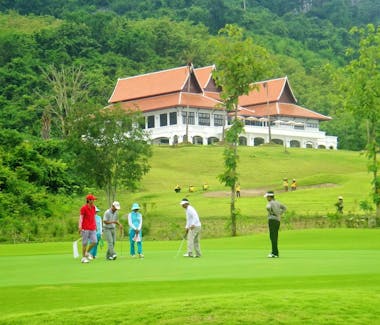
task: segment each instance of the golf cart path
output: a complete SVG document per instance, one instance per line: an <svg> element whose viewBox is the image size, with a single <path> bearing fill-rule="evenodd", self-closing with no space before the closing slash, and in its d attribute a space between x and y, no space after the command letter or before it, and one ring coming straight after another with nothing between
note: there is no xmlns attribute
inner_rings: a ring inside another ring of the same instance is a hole
<svg viewBox="0 0 380 325"><path fill-rule="evenodd" d="M265 194L268 189L267 187L265 188L245 189L241 189L240 194L241 192L241 196L247 197L251 197L262 196ZM299 190L313 188L328 188L337 186L336 184L332 183L324 183L322 184L318 184L306 186L299 186L297 187L297 191ZM230 191L211 191L209 192L205 192L204 195L206 197L228 197L232 194L231 193ZM284 190L280 189L282 190L277 190L274 192L279 193L284 192Z"/></svg>

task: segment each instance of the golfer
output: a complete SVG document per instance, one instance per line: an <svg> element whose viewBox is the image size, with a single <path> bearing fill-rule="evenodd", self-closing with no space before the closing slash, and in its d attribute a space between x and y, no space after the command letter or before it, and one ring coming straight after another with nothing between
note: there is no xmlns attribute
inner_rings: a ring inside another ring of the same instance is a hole
<svg viewBox="0 0 380 325"><path fill-rule="evenodd" d="M286 207L278 201L275 200L275 196L273 191L269 191L264 195L268 202L266 206L268 213L268 224L271 243L272 249L271 253L268 256L268 258L279 258L278 243L278 234L280 226L280 219L282 214L286 211Z"/></svg>
<svg viewBox="0 0 380 325"><path fill-rule="evenodd" d="M195 209L189 203L188 199L184 198L179 204L186 210L186 232L185 236L187 237L187 252L182 256L187 257L194 257L198 258L201 257L200 242L201 224L199 216Z"/></svg>
<svg viewBox="0 0 380 325"><path fill-rule="evenodd" d="M109 209L105 213L103 219L104 227L103 229L108 248L106 254L106 259L110 260L114 260L118 257L114 249L116 241L116 226L117 224L122 231L123 227L122 224L118 220L118 210L120 210L120 203L116 200Z"/></svg>
<svg viewBox="0 0 380 325"><path fill-rule="evenodd" d="M78 230L81 235L82 239L82 256L81 263L89 263L89 261L93 259L92 255L88 252L97 244L96 227L96 219L95 221L96 209L94 203L96 197L91 194L86 196L86 204L81 207L80 211L80 215L78 225Z"/></svg>
<svg viewBox="0 0 380 325"><path fill-rule="evenodd" d="M137 251L139 258L144 258L144 256L142 252L142 225L143 221L142 219L142 215L139 211L140 207L138 203L133 203L131 210L131 211L128 215L129 232L130 246L130 254L132 258L136 257L135 250L135 243L137 243Z"/></svg>

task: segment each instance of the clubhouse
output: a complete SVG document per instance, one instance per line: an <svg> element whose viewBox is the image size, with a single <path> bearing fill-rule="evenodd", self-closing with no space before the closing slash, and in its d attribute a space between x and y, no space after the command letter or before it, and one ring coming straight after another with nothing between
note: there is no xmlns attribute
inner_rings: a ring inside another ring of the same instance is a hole
<svg viewBox="0 0 380 325"><path fill-rule="evenodd" d="M154 144L166 144L173 145L184 142L203 145L210 145L223 140L225 130L229 127L230 118L223 106L220 96L221 91L216 85L212 75L215 66L196 68L192 66L184 66L171 69L119 79L109 100L110 106L119 105L126 110L140 110L145 118L145 128L149 133ZM250 94L239 97L238 118L243 120L245 125L244 132L239 138L239 145L256 146L266 143L272 142L289 147L324 149L337 149L337 137L328 135L319 129L320 122L328 121L332 118L297 105L297 101L294 95L287 77L256 82Z"/></svg>

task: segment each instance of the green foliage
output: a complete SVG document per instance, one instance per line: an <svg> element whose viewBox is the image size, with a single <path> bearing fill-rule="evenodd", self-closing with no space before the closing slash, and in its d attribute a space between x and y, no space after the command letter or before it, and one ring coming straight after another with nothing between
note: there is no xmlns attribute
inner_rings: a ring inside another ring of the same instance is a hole
<svg viewBox="0 0 380 325"><path fill-rule="evenodd" d="M368 160L368 171L372 173L373 177L372 183L373 187L373 201L376 205L377 209L377 217L380 217L380 183L378 173L380 164L377 156L380 151L379 134L380 110L380 29L372 25L369 25L365 28L353 28L351 32L358 35L360 39L358 49L352 49L348 52L352 58L349 64L343 69L344 81L340 86L344 95L344 102L346 107L351 111L358 120L365 120L367 129L367 140L366 153Z"/></svg>
<svg viewBox="0 0 380 325"><path fill-rule="evenodd" d="M134 190L141 179L149 170L149 165L148 160L151 155L151 149L148 143L149 139L144 130L139 127L139 123L141 116L139 112L125 111L118 107L114 107L103 110L87 111L82 111L73 122L72 134L70 134L69 142L77 155L77 163L78 173L85 175L95 185L99 188L104 189L108 197L108 205L114 200L119 189L125 189Z"/></svg>
<svg viewBox="0 0 380 325"><path fill-rule="evenodd" d="M262 48L254 45L251 38L244 39L242 29L235 25L225 25L227 26L219 31L219 38L215 40L215 53L218 53L214 59L218 68L213 74L216 84L222 89L221 96L224 105L227 112L234 112L234 116L231 124L229 128L226 132L225 141L224 161L225 169L224 173L219 176L220 181L231 189L231 232L234 237L236 234L236 219L238 214L235 208L235 190L238 179L237 169L238 159L237 148L239 136L243 131L244 127L243 122L237 119L238 101L239 96L248 94L252 88L252 83L262 76L266 70L268 63L268 59L266 51Z"/></svg>

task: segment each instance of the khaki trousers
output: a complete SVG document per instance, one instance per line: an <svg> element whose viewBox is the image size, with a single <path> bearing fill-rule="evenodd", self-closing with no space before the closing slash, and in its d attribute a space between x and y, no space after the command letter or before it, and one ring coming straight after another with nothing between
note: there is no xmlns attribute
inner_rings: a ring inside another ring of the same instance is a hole
<svg viewBox="0 0 380 325"><path fill-rule="evenodd" d="M194 227L193 229L189 229L188 235L187 238L187 250L189 255L198 256L201 256L200 243L200 239L201 227Z"/></svg>

